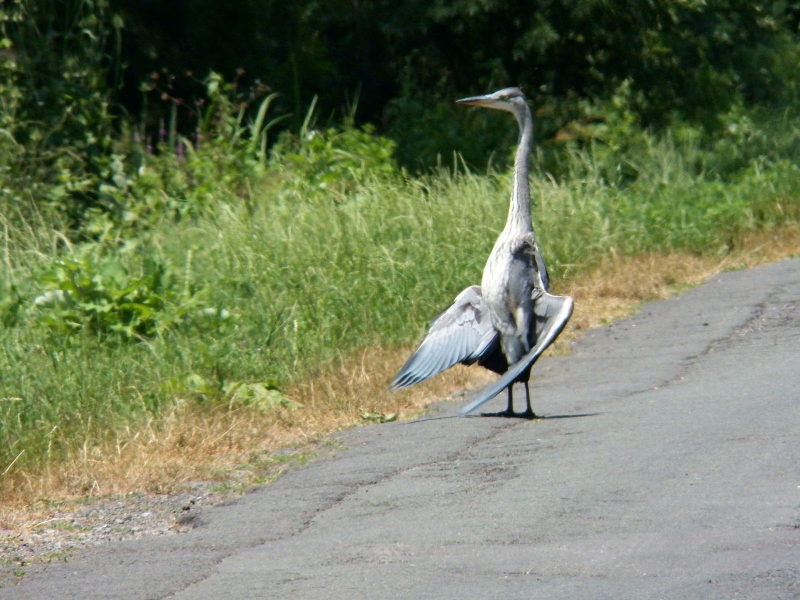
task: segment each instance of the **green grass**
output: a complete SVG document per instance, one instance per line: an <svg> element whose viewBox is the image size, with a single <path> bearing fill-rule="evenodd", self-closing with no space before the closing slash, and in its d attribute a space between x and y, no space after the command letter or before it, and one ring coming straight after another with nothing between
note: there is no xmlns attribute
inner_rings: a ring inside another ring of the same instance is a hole
<svg viewBox="0 0 800 600"><path fill-rule="evenodd" d="M372 164L371 138L354 136L342 161L340 147L316 146L315 169L335 177L308 177L301 148L286 149L268 166L238 163L212 144L181 167L169 156L151 160L140 179L147 183L131 216L120 224L99 218L93 242L70 243L57 221L5 214L0 224L3 273L0 284L0 471L31 470L82 453L145 419L159 416L178 404L198 406L249 404L269 411L289 383L310 376L324 363L375 345L407 344L418 340L430 318L446 306L465 285L479 283L484 262L507 216L509 174L472 175L463 168L414 178L396 169L385 152ZM692 154L669 140L650 141L624 164L585 150L564 158L559 180L535 172L531 180L535 224L556 285L595 266L603 257L676 250L725 255L741 233L796 222L800 213L800 171L791 160L751 161L727 180L694 166ZM35 303L35 299L54 289L71 291L73 305ZM243 383L256 393L236 393ZM150 276L159 268L158 283Z"/></svg>

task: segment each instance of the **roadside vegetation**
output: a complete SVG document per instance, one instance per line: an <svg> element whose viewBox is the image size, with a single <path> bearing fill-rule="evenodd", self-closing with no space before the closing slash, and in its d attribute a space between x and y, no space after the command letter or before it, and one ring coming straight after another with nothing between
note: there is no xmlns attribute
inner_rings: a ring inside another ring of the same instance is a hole
<svg viewBox="0 0 800 600"><path fill-rule="evenodd" d="M384 385L405 356L385 353L418 341L430 317L446 306L465 285L479 281L486 256L505 220L509 193L509 173L474 174L461 164L413 177L393 165L390 140L347 127L284 137L264 163L247 144L211 139L182 157L166 150L157 156L145 153L126 194L139 201L117 214L99 213L90 222L92 238L75 241L59 218L7 204L2 223L3 274L0 343L0 453L5 485L35 481L42 471L76 459L87 467L84 476L70 483L80 493L106 489L92 464L116 460L128 444L143 444L141 436L166 436L178 447L187 443L185 418L192 422L194 445L208 440L200 423L246 422L249 444L283 443L311 420L320 431L419 407L385 397ZM695 144L643 135L631 159L605 152L607 146L567 152L560 158L564 174L558 179L540 171L533 177L534 217L558 291L567 291L597 270L625 257L705 257L722 265L748 238L797 225L800 170L791 160L755 158L723 181ZM332 392L331 372L339 368L381 373L367 394ZM243 451L237 432L221 438L216 451ZM672 266L664 274L667 285L684 283ZM791 144L798 133L787 123L780 143ZM160 485L165 473L150 473Z"/></svg>
<svg viewBox="0 0 800 600"><path fill-rule="evenodd" d="M147 120L115 116L106 77L113 74L101 42L112 44L122 25L104 4L76 2L100 47L79 46L84 54L59 63L45 46L35 57L29 48L37 39L18 36L35 13L12 1L3 32L0 133L0 488L6 506L42 498L145 490L170 491L195 478L250 483L275 475L269 452L344 427L418 414L425 404L486 380L479 370L457 369L415 389L389 395L385 387L429 322L467 285L479 282L485 260L505 220L510 190L508 163L516 126L510 119L479 123L504 143L492 158L475 151L484 162L463 159L458 146L438 156L438 165L413 169L391 132L356 122L357 105L336 120L324 121L314 98L302 105L301 117L286 118L273 92L256 86L246 90L212 70L202 81L203 98L186 121L183 104L165 92L158 129L147 129ZM647 126L642 97L627 80L602 97L564 99L565 114L553 116L554 99L537 105L540 145L533 159L533 215L556 290L576 296L576 315L556 351L566 352L577 331L629 313L638 303L667 295L722 269L742 267L798 253L800 123L794 103L754 104L734 97L714 115L712 128L675 113L663 127ZM439 123L408 121L401 143L412 131L444 144ZM39 95L59 102L32 102ZM398 111L413 95L392 105Z"/></svg>

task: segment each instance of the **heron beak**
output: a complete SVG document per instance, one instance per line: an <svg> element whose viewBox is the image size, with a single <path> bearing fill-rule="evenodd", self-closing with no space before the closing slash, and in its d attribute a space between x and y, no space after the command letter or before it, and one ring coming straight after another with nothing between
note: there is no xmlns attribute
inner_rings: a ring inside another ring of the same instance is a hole
<svg viewBox="0 0 800 600"><path fill-rule="evenodd" d="M471 106L496 107L497 101L490 95L484 95L482 96L477 96L460 99L455 101L457 102L455 103Z"/></svg>

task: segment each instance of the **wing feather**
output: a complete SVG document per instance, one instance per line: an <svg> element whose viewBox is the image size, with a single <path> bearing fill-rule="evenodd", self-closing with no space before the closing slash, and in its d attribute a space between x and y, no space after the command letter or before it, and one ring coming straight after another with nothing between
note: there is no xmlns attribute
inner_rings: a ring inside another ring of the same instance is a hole
<svg viewBox="0 0 800 600"><path fill-rule="evenodd" d="M459 363L470 364L478 360L488 351L496 347L492 340L498 336L491 322L487 306L482 296L480 286L470 286L459 294L451 305L433 321L425 338L417 349L398 373L390 385L390 389L395 390L421 382Z"/></svg>

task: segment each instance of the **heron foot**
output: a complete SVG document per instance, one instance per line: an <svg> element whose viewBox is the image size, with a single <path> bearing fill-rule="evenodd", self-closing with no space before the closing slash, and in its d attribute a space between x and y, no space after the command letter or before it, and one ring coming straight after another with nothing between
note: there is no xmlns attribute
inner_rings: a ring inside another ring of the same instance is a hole
<svg viewBox="0 0 800 600"><path fill-rule="evenodd" d="M540 420L544 417L537 416L532 410L523 413L519 413L509 410L487 413L480 413L480 416L485 417L514 418L519 418L529 420Z"/></svg>
<svg viewBox="0 0 800 600"><path fill-rule="evenodd" d="M541 417L535 414L532 409L528 408L525 412L518 415L515 416L517 416L524 419L531 420L540 420L544 417Z"/></svg>

